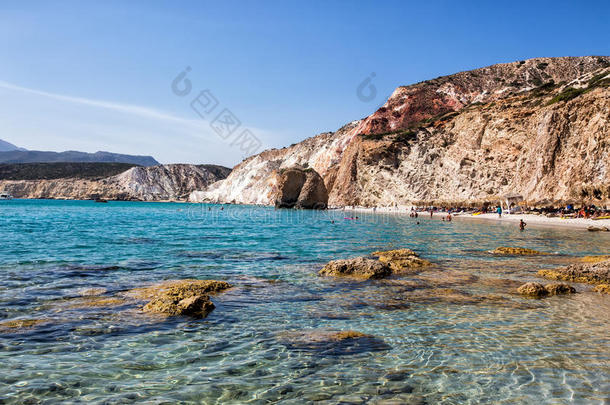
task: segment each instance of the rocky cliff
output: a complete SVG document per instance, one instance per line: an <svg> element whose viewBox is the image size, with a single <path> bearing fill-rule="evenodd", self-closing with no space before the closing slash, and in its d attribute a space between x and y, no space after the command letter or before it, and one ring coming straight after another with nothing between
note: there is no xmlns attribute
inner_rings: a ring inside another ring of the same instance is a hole
<svg viewBox="0 0 610 405"><path fill-rule="evenodd" d="M331 206L353 205L376 206L429 202L446 204L494 200L503 195L520 194L529 201L573 201L610 202L610 57L586 57L540 58L487 67L397 88L384 106L367 118L350 123L334 133L324 133L287 148L266 151L239 163L227 179L214 184L208 190L191 194L190 200L263 204L271 204L278 171L295 165L316 170L324 178Z"/></svg>
<svg viewBox="0 0 610 405"><path fill-rule="evenodd" d="M0 189L8 192L17 198L89 199L100 198L115 200L159 201L168 200L185 200L192 191L202 189L215 182L225 178L231 170L220 166L205 165L171 164L148 167L133 167L114 176L96 179L79 177L27 180L0 180Z"/></svg>
<svg viewBox="0 0 610 405"><path fill-rule="evenodd" d="M277 188L275 191L275 208L281 208L314 209L326 209L328 201L328 194L322 177L313 169L302 169L297 167L283 170L278 173Z"/></svg>

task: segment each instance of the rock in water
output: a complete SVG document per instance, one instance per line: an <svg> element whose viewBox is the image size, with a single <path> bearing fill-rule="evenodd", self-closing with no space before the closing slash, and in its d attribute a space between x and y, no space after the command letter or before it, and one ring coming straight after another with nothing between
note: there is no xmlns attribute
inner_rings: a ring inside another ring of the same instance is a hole
<svg viewBox="0 0 610 405"><path fill-rule="evenodd" d="M205 316L215 308L214 304L210 301L208 295L196 295L179 301L177 305L179 314L197 317L201 317Z"/></svg>
<svg viewBox="0 0 610 405"><path fill-rule="evenodd" d="M319 352L328 355L343 355L385 350L391 349L384 341L374 336L351 330L343 331L336 331L321 329L312 329L314 330L291 331L280 333L278 336L278 340L287 347L294 350Z"/></svg>
<svg viewBox="0 0 610 405"><path fill-rule="evenodd" d="M4 321L0 322L0 333L5 333L19 331L26 329L32 328L39 325L49 322L49 319L16 319L14 320Z"/></svg>
<svg viewBox="0 0 610 405"><path fill-rule="evenodd" d="M518 291L520 294L535 297L543 297L549 294L546 289L541 283L530 282L525 284L518 288Z"/></svg>
<svg viewBox="0 0 610 405"><path fill-rule="evenodd" d="M530 249L517 247L499 247L495 249L490 253L501 255L547 255L545 253Z"/></svg>
<svg viewBox="0 0 610 405"><path fill-rule="evenodd" d="M377 257L379 261L386 264L391 268L392 272L396 274L408 272L409 270L416 269L423 267L429 266L432 264L428 261L420 258L414 251L405 248L403 249L384 251L377 251L372 253L373 256Z"/></svg>
<svg viewBox="0 0 610 405"><path fill-rule="evenodd" d="M575 288L567 284L563 283L556 283L548 284L545 286L539 283L534 282L530 282L525 284L518 288L518 292L523 295L541 298L550 295L556 295L571 294L576 293Z"/></svg>
<svg viewBox="0 0 610 405"><path fill-rule="evenodd" d="M392 272L389 266L377 260L361 257L350 259L335 260L328 263L317 273L322 276L344 276L365 279L377 279L389 276Z"/></svg>
<svg viewBox="0 0 610 405"><path fill-rule="evenodd" d="M610 255L595 255L593 256L585 256L581 258L581 262L586 263L595 263L603 261L610 259Z"/></svg>
<svg viewBox="0 0 610 405"><path fill-rule="evenodd" d="M544 287L550 295L554 295L571 294L576 293L576 289L568 284L562 283L554 283L552 284L548 284Z"/></svg>
<svg viewBox="0 0 610 405"><path fill-rule="evenodd" d="M275 200L275 207L280 208L315 209L326 209L328 202L328 194L322 178L315 170L311 169L290 168L282 170L278 175L277 188Z"/></svg>
<svg viewBox="0 0 610 405"><path fill-rule="evenodd" d="M143 308L144 312L162 313L170 316L181 315L185 315L199 318L203 318L214 309L214 305L211 301L208 294L225 290L232 286L224 281L206 280L193 280L187 279L170 281L148 287L131 290L127 295L141 299L151 299Z"/></svg>
<svg viewBox="0 0 610 405"><path fill-rule="evenodd" d="M429 261L420 258L416 253L409 249L404 248L395 250L383 251L378 251L371 253L374 258L366 257L360 257L352 259L335 260L328 263L318 274L326 276L347 276L366 279L374 279L383 278L395 274L415 273L419 272L421 268L432 265Z"/></svg>
<svg viewBox="0 0 610 405"><path fill-rule="evenodd" d="M610 284L598 284L594 289L595 292L605 293L606 294L610 294Z"/></svg>
<svg viewBox="0 0 610 405"><path fill-rule="evenodd" d="M580 263L571 265L565 268L561 268L550 270L539 270L538 276L550 279L593 284L610 284L610 260L605 260L594 263Z"/></svg>

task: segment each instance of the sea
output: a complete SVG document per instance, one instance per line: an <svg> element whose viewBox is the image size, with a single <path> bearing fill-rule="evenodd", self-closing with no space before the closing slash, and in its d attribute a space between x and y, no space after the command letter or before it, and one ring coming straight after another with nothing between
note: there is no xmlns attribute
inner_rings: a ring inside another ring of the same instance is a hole
<svg viewBox="0 0 610 405"><path fill-rule="evenodd" d="M454 218L452 222L403 214L281 210L270 207L169 203L32 200L0 201L0 404L52 404L57 403L238 404L301 403L357 404L610 404L610 296L593 292L591 286L576 283L577 294L536 299L519 296L515 288L528 281L548 282L536 277L537 271L577 263L582 256L610 253L610 234L529 225L523 232L515 224ZM234 287L211 297L216 307L205 319L156 316L142 312L140 304L124 298L129 290L173 279L210 279L227 281ZM376 251L408 247L433 264L421 272L379 280L360 280L317 276L318 271L330 260L367 256ZM498 256L489 252L499 246L525 247L549 254L532 256ZM356 331L359 337L339 339L335 332Z"/></svg>

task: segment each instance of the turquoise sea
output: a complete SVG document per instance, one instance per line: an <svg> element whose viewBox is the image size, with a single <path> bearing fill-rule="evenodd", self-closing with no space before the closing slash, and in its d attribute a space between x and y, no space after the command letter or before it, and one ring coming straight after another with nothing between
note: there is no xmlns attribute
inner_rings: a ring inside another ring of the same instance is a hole
<svg viewBox="0 0 610 405"><path fill-rule="evenodd" d="M360 220L345 220L346 213L275 210L271 208L161 203L14 200L0 202L0 324L29 319L25 327L0 327L0 404L49 403L300 403L527 404L610 404L610 296L590 292L590 287L576 284L579 294L536 300L514 295L516 282L534 281L536 270L574 263L578 256L610 253L610 235L531 226L523 233L515 225L455 219L452 223L395 215L360 215ZM183 278L226 280L236 287L212 298L217 308L204 319L154 317L141 313L136 306L114 299L127 290L165 280ZM315 274L329 260L369 254L375 250L408 247L435 264L420 275L366 282L320 278ZM546 256L524 257L497 257L486 252L498 246L524 246L553 254ZM370 334L368 338L341 341L323 340L329 332L348 330ZM108 301L83 297L84 290L97 288Z"/></svg>

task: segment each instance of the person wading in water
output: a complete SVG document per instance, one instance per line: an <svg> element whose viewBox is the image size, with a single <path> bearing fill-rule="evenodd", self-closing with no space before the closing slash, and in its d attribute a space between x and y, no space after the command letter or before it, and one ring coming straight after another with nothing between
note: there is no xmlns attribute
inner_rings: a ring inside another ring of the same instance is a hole
<svg viewBox="0 0 610 405"><path fill-rule="evenodd" d="M524 231L527 224L522 220L524 219L521 219L520 222L519 226L521 231Z"/></svg>

